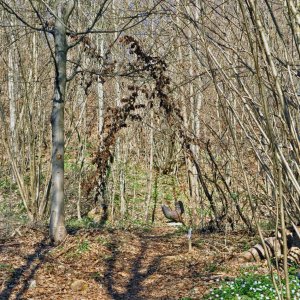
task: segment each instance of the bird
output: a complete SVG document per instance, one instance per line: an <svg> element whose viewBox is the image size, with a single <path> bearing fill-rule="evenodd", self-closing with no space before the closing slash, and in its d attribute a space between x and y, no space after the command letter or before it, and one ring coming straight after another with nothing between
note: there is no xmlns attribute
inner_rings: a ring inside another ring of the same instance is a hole
<svg viewBox="0 0 300 300"><path fill-rule="evenodd" d="M183 224L184 226L184 222L182 216L182 215L184 212L184 207L182 201L178 200L180 201L175 201L175 210L172 210L167 206L163 204L161 207L164 215L165 217L173 222L179 222Z"/></svg>

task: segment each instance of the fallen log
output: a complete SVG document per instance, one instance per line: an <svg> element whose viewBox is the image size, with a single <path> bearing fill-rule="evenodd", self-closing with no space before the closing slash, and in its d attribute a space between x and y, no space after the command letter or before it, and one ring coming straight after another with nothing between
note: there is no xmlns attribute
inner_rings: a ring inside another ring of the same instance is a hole
<svg viewBox="0 0 300 300"><path fill-rule="evenodd" d="M272 236L264 239L265 249L262 243L257 244L252 247L248 250L240 254L234 256L232 259L241 262L261 261L268 257L272 258L276 257L280 259L282 257L283 253L284 246L282 236L280 232L278 232L277 236ZM288 254L288 262L293 263L300 264L300 226L295 226L293 223L293 226L286 229L286 233Z"/></svg>

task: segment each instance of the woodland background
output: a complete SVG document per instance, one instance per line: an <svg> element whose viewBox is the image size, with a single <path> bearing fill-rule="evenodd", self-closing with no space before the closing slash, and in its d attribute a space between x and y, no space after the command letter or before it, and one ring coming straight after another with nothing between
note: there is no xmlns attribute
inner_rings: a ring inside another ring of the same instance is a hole
<svg viewBox="0 0 300 300"><path fill-rule="evenodd" d="M97 194L102 183L104 202L108 208L107 223L124 226L156 223L161 221L160 204L165 203L172 205L174 200L182 200L186 206L185 223L202 230L229 230L244 229L254 233L258 228L267 229L299 223L299 90L300 18L299 5L293 0L283 1L106 1L77 1L66 25L68 44L73 46L68 50L66 94L64 104L64 169L65 175L64 196L67 222L85 218L98 201ZM69 1L0 1L1 66L0 71L1 92L0 97L1 126L0 162L0 192L1 236L10 235L18 225L26 223L48 222L51 194L51 117L56 66L54 60L55 48L52 31L55 30L56 7Z"/></svg>
<svg viewBox="0 0 300 300"><path fill-rule="evenodd" d="M299 198L299 100L298 96L299 12L293 1L233 1L78 1L69 21L70 32L82 32L100 10L94 33L89 33L69 51L67 61L68 82L65 103L65 195L67 218L82 217L94 203L92 191L87 195L88 185L97 175L94 159L104 134L105 118L114 114L133 96L135 105L109 149L112 154L107 189L110 222L120 221L147 222L162 202L182 199L187 209L187 220L193 225L203 227L209 219L217 228L230 222L231 227L238 225L253 230L255 221L275 224L281 216L281 222L298 222ZM51 29L54 21L51 8L56 3L1 1L1 143L0 147L1 179L1 213L7 230L20 217L33 221L46 219L49 213L49 197L51 186L51 115L55 66L53 62L53 36L35 28ZM121 42L125 35L134 38L146 54L153 59L152 64L165 63L164 76L168 79L166 93L171 106L177 109L181 119L169 121L156 91L157 85L149 70L143 70L136 53L130 52L130 45ZM69 43L76 38L70 33L67 39ZM194 158L186 150L186 139ZM17 16L29 23L28 27Z"/></svg>
<svg viewBox="0 0 300 300"><path fill-rule="evenodd" d="M259 233L261 237L270 229L285 230L286 226L299 223L300 168L299 102L300 8L298 1L239 0L235 1L166 0L120 1L114 0L92 1L4 1L0 0L0 133L0 234L3 239L18 234L19 226L49 224L49 218L56 191L61 192L63 227L65 217L67 230L78 224L102 222L122 229L165 224L160 207L163 202L173 207L174 200L182 200L185 206L185 223L198 233L210 231ZM56 146L52 137L55 132L53 113L57 97L61 97L62 117L58 126L62 133L61 156L51 153ZM67 45L66 60L61 64L57 59L57 31L59 27L63 29ZM55 160L61 160L63 176L58 191L53 174ZM64 97L57 92L61 65L66 70L66 91Z"/></svg>

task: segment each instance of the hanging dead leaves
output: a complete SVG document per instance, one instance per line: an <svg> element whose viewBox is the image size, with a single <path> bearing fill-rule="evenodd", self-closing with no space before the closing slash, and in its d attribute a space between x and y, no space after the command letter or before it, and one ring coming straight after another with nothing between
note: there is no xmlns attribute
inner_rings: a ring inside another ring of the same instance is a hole
<svg viewBox="0 0 300 300"><path fill-rule="evenodd" d="M168 117L174 112L180 115L180 111L175 106L169 99L168 94L171 80L165 73L167 69L167 64L161 59L147 54L136 39L127 35L120 38L119 42L128 47L130 54L137 56L135 61L128 61L127 67L134 68L136 72L139 76L149 78L154 84L138 86L133 82L127 85L127 90L129 94L121 99L121 105L117 107L108 107L105 113L103 129L101 135L101 144L94 155L95 159L93 161L97 168L97 172L90 176L94 178L88 178L88 183L84 183L82 187L88 187L87 192L92 192L91 183L93 181L94 189L98 190L95 197L100 194L99 190L104 190L105 182L107 179L107 172L112 156L112 150L116 140L116 136L122 128L127 127L130 121L142 121L143 117L140 111L144 109L153 107L153 102L157 99L159 108L160 106ZM140 96L146 99L146 103L142 103L138 100ZM126 74L126 65L124 70ZM89 80L88 84L92 83Z"/></svg>

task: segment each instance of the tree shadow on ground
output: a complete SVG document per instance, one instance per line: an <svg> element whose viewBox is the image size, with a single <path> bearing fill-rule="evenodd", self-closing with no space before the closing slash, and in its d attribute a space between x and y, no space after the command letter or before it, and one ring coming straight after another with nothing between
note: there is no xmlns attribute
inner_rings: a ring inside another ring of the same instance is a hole
<svg viewBox="0 0 300 300"><path fill-rule="evenodd" d="M118 292L115 286L121 283L113 277L116 275L116 264L119 259L123 259L122 254L118 250L118 244L116 241L112 241L111 245L111 249L114 255L108 259L106 265L106 270L104 282L111 297L116 300L138 300L147 299L138 294L143 290L142 284L146 279L156 272L160 264L161 258L165 255L159 255L149 262L146 271L142 272L142 263L148 249L148 245L145 241L145 237L138 237L141 245L139 253L134 260L129 263L133 266L130 269L130 273L131 275L125 287L125 292Z"/></svg>
<svg viewBox="0 0 300 300"><path fill-rule="evenodd" d="M0 294L0 299L9 299L12 294L17 286L21 283L21 286L14 299L22 299L23 294L26 292L29 287L31 280L33 279L36 272L41 266L45 259L45 254L50 250L51 246L46 236L38 245L33 253L26 257L26 263L21 266L13 271L10 277L5 284L5 288Z"/></svg>
<svg viewBox="0 0 300 300"><path fill-rule="evenodd" d="M152 242L163 243L169 236L170 234L153 236L148 236L141 233L135 237L139 240L140 246L139 252L133 260L127 263L132 266L129 268L130 278L126 279L127 283L121 284L126 280L124 278L120 279L116 278L118 274L118 265L117 267L118 260L121 260L125 258L123 254L118 250L119 246L118 242L115 240L110 244L113 255L107 260L106 267L105 279L100 282L106 286L108 292L113 299L118 300L137 300L150 299L139 294L144 291L143 282L152 275L160 268L163 257L173 254L168 251L165 253L160 253L149 261L144 266L143 263L147 255L147 251L154 250ZM119 292L117 286L121 286L126 291Z"/></svg>

